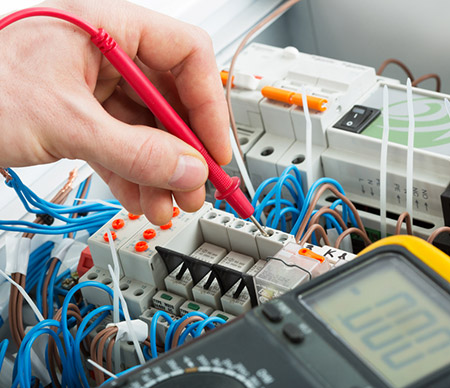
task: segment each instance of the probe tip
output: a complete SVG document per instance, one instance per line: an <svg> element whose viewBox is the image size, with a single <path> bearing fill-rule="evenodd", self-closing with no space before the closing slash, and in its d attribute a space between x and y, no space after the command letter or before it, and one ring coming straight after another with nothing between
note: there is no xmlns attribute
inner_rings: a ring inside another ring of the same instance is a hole
<svg viewBox="0 0 450 388"><path fill-rule="evenodd" d="M256 219L253 215L249 217L251 218L250 219L254 224L260 232L264 237L270 237L269 235L264 229L261 225Z"/></svg>

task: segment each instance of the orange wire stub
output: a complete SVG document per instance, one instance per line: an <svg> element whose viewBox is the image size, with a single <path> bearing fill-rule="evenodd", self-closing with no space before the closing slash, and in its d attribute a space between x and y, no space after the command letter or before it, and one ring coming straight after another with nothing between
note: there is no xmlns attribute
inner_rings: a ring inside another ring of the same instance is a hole
<svg viewBox="0 0 450 388"><path fill-rule="evenodd" d="M115 232L113 231L111 231L111 233L113 241L116 240L117 236ZM105 233L103 237L106 242L109 242L109 238L107 233Z"/></svg>
<svg viewBox="0 0 450 388"><path fill-rule="evenodd" d="M132 213L128 213L128 218L131 220L136 220L140 218L140 215L137 215Z"/></svg>
<svg viewBox="0 0 450 388"><path fill-rule="evenodd" d="M170 229L172 226L172 221L169 221L167 224L163 225L160 226L160 229L165 230Z"/></svg>
<svg viewBox="0 0 450 388"><path fill-rule="evenodd" d="M135 250L138 252L143 252L148 249L148 245L147 242L143 241L140 241L135 244Z"/></svg>
<svg viewBox="0 0 450 388"><path fill-rule="evenodd" d="M156 231L153 229L148 229L144 231L143 234L144 239L145 239L149 240L154 238L156 235Z"/></svg>
<svg viewBox="0 0 450 388"><path fill-rule="evenodd" d="M299 250L298 253L303 256L315 259L321 262L321 263L325 261L325 258L322 256L316 253L311 250L306 248L303 248Z"/></svg>
<svg viewBox="0 0 450 388"><path fill-rule="evenodd" d="M287 90L273 87L269 86L264 86L261 90L262 95L267 98L273 100L282 102L293 105L303 106L302 94ZM326 110L328 101L327 99L313 96L307 96L308 108L322 112Z"/></svg>
<svg viewBox="0 0 450 388"><path fill-rule="evenodd" d="M220 75L222 82L223 86L227 86L226 85L228 79L228 76L229 72L224 70L223 69L220 73ZM230 86L234 87L235 85L233 84L234 80L234 75L232 78L232 85Z"/></svg>
<svg viewBox="0 0 450 388"><path fill-rule="evenodd" d="M116 230L118 230L124 227L125 225L125 223L123 219L117 219L112 222L112 227Z"/></svg>
<svg viewBox="0 0 450 388"><path fill-rule="evenodd" d="M173 217L175 217L179 215L180 213L180 209L177 207L173 207Z"/></svg>

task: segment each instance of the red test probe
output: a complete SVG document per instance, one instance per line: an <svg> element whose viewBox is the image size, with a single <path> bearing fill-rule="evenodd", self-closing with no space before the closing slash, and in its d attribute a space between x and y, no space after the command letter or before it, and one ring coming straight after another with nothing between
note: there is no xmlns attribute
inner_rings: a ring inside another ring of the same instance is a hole
<svg viewBox="0 0 450 388"><path fill-rule="evenodd" d="M240 180L236 177L231 178L217 163L211 156L201 142L133 61L120 47L114 39L103 29L98 29L69 13L57 9L36 7L22 10L11 14L0 20L0 30L16 21L33 16L44 16L53 17L73 23L85 31L91 36L91 40L136 92L152 112L171 134L186 142L202 154L209 167L209 179L216 189L216 199L227 201L234 210L244 219L250 218L257 228L265 236L269 236L253 216L254 208L240 189Z"/></svg>

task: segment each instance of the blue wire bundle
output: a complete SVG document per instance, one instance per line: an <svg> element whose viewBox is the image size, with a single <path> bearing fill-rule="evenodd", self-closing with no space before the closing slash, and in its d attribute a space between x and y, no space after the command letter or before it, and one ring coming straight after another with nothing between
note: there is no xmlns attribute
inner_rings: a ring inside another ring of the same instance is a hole
<svg viewBox="0 0 450 388"><path fill-rule="evenodd" d="M18 176L10 167L7 171L11 175L12 179L5 184L14 189L25 208L28 212L38 215L48 215L52 217L56 220L62 221L64 225L51 226L53 225L42 225L26 221L8 220L0 220L0 229L3 230L26 233L45 234L55 235L56 234L65 234L82 230L94 230L99 228L103 225L119 211L116 206L108 206L98 203L83 204L74 206L69 206L56 204L46 201L38 196L22 182ZM74 213L94 213L80 218L71 218ZM111 204L120 204L116 201L110 201Z"/></svg>
<svg viewBox="0 0 450 388"><path fill-rule="evenodd" d="M254 217L262 224L273 229L279 229L286 232L289 226L289 220L286 216L291 215L290 224L292 226L289 232L295 236L311 203L312 198L321 185L328 183L332 185L341 193L345 195L343 188L337 181L331 178L320 178L309 189L305 196L302 189L302 181L300 172L295 165L291 165L284 170L280 177L273 177L265 180L258 188L253 199L252 204L255 209ZM331 204L330 208L335 210L338 206L342 206L342 216L345 224L349 221L355 226L357 226L355 216L346 204L339 198ZM341 227L336 219L330 214L324 214L327 228L336 228L339 234L343 232ZM291 201L283 197L283 189L290 193ZM227 203L225 210L232 213L237 217L239 217ZM262 217L266 208L270 210L265 223ZM216 201L215 208L220 208L221 201ZM263 196L263 192L270 187L270 189L267 195ZM314 210L311 217L318 211ZM315 237L314 234L312 237L314 242Z"/></svg>

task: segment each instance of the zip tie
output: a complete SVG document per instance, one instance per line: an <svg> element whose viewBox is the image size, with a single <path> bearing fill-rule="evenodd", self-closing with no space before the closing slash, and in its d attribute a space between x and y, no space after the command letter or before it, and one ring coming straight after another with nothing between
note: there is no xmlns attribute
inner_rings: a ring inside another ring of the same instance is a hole
<svg viewBox="0 0 450 388"><path fill-rule="evenodd" d="M409 214L411 218L411 224L413 224L413 168L414 146L414 142L415 126L414 117L413 102L411 81L408 77L407 82L407 103L409 123L408 132L408 138L406 179L406 210Z"/></svg>
<svg viewBox="0 0 450 388"><path fill-rule="evenodd" d="M144 342L147 337L149 332L149 328L147 323L139 319L135 319L131 321L133 329L136 334L137 340L140 342ZM118 331L116 335L116 341L131 341L132 339L128 327L127 322L122 321L117 323L110 323L105 326L108 327L117 327Z"/></svg>
<svg viewBox="0 0 450 388"><path fill-rule="evenodd" d="M53 257L57 258L61 262L63 262L68 251L75 241L75 240L70 238L66 238L61 241L61 243L56 246L52 254Z"/></svg>
<svg viewBox="0 0 450 388"><path fill-rule="evenodd" d="M303 109L305 117L306 125L306 156L305 154L306 162L306 174L307 178L306 191L311 187L313 174L312 171L312 124L309 111L306 89L302 89L302 97Z"/></svg>
<svg viewBox="0 0 450 388"><path fill-rule="evenodd" d="M117 324L120 322L119 307L119 293L120 287L118 282L113 282L113 322ZM114 272L117 278L120 279L120 267L114 242L111 232L108 227L107 232L108 240L112 256L114 267ZM117 373L117 368L120 364L120 348L118 345L114 345L113 354L116 368L115 370Z"/></svg>
<svg viewBox="0 0 450 388"><path fill-rule="evenodd" d="M87 359L88 362L96 368L105 374L112 378L117 379L119 378L114 374L109 371L102 366L95 362L91 359Z"/></svg>
<svg viewBox="0 0 450 388"><path fill-rule="evenodd" d="M131 323L131 319L129 313L128 307L120 289L120 287L118 292L120 300L122 304L123 311L128 328L130 334L139 360L142 365L145 364L145 359L143 355L142 349L141 349L135 332ZM114 282L119 282L114 272L112 267L108 263L108 269Z"/></svg>
<svg viewBox="0 0 450 388"><path fill-rule="evenodd" d="M44 318L39 310L31 298L23 288L22 286L21 286L8 276L5 272L0 269L0 275L1 275L8 281L17 288L24 298L28 303L39 320L40 321L44 321Z"/></svg>
<svg viewBox="0 0 450 388"><path fill-rule="evenodd" d="M106 206L116 208L122 210L123 208L122 206L115 204L109 203L109 202L98 199L94 199L78 198L74 198L74 200L86 202L97 203Z"/></svg>
<svg viewBox="0 0 450 388"><path fill-rule="evenodd" d="M386 85L384 85L383 92L383 130L381 147L380 166L380 230L381 238L386 238L386 231L387 227L386 222L386 209L387 187L387 157L389 137L389 102L388 89Z"/></svg>

